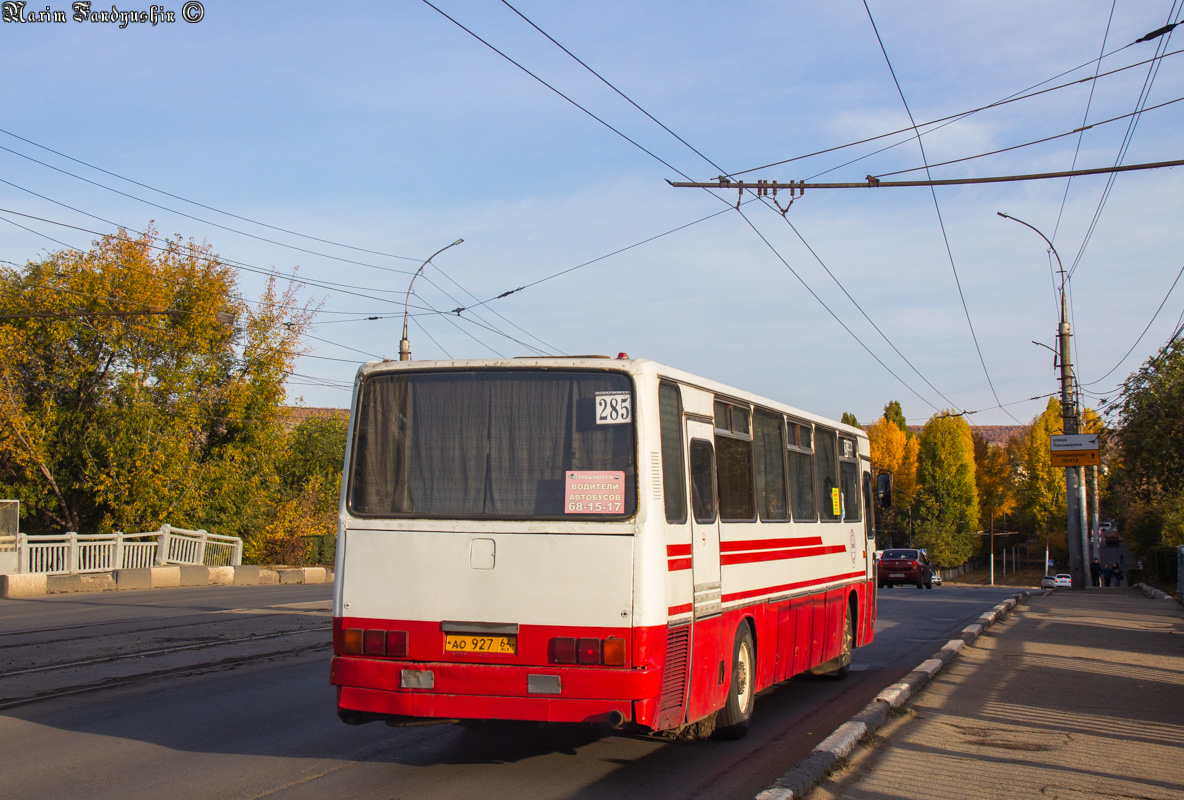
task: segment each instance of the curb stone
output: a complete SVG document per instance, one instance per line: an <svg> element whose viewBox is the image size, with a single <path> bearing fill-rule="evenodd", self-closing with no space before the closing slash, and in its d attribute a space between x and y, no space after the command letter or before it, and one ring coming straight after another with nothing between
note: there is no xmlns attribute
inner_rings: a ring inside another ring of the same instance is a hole
<svg viewBox="0 0 1184 800"><path fill-rule="evenodd" d="M1177 598L1145 583L1139 583L1134 587L1149 597L1162 600L1177 600Z"/></svg>
<svg viewBox="0 0 1184 800"><path fill-rule="evenodd" d="M901 706L927 683L959 652L978 638L984 630L998 620L1006 618L1018 604L1026 603L1032 592L1023 591L995 606L961 631L960 638L948 640L931 658L925 660L901 680L881 691L869 704L816 746L807 758L794 766L758 795L753 800L801 800L829 774L840 760L847 757L863 737L879 728L887 718L889 709Z"/></svg>
<svg viewBox="0 0 1184 800"><path fill-rule="evenodd" d="M171 566L115 570L108 572L62 575L48 575L41 573L22 573L0 574L0 598L19 598L43 596L53 594L157 589L217 585L332 584L334 579L333 568L315 567L269 569L251 565L241 567Z"/></svg>

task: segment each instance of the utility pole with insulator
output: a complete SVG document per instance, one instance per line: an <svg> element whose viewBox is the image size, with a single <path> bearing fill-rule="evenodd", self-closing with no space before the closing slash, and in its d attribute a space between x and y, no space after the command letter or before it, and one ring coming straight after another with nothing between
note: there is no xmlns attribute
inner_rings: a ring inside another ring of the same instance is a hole
<svg viewBox="0 0 1184 800"><path fill-rule="evenodd" d="M1067 516L1067 542L1069 553L1069 570L1074 588L1086 588L1089 584L1087 558L1089 552L1088 531L1085 521L1086 504L1085 499L1085 489L1081 468L1076 466L1065 466L1065 477ZM1070 329L1067 312L1066 275L1058 253L1052 243L1041 231L1024 221L998 211L998 216L1018 222L1040 235L1056 258L1061 278L1060 293L1060 314L1058 330L1060 363L1061 401L1064 435L1078 434L1078 418L1073 381L1072 366L1070 354Z"/></svg>

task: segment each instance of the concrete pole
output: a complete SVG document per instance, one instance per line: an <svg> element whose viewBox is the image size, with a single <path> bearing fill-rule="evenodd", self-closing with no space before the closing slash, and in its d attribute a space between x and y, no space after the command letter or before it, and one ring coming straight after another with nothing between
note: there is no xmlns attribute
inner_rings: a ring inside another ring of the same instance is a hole
<svg viewBox="0 0 1184 800"><path fill-rule="evenodd" d="M1057 260L1061 278L1060 297L1060 319L1058 329L1060 361L1061 398L1064 434L1070 435L1078 433L1078 424L1070 352L1070 329L1067 312L1066 273L1054 245L1043 233L1029 223L998 211L998 216L1015 221L1036 232L1046 243ZM1069 570L1074 588L1086 588L1088 584L1085 560L1089 550L1086 538L1088 534L1083 525L1085 508L1084 487L1076 467L1065 467L1065 477L1067 512L1067 534L1069 554Z"/></svg>
<svg viewBox="0 0 1184 800"><path fill-rule="evenodd" d="M1092 466L1088 468L1089 488L1091 500L1090 527L1090 540L1091 544L1090 557L1090 563L1094 557L1100 558L1100 515L1098 485L1098 466Z"/></svg>
<svg viewBox="0 0 1184 800"><path fill-rule="evenodd" d="M1086 588L1084 556L1088 551L1088 547L1083 548L1084 536L1081 526L1083 512L1081 494L1084 488L1078 479L1078 467L1065 467L1065 478L1067 509L1067 526L1069 557L1069 569L1074 588ZM1077 417L1072 388L1073 382L1070 345L1070 328L1067 318L1067 301L1062 277L1061 306L1061 318L1058 331L1060 342L1061 364L1061 399L1064 434L1071 435L1077 433Z"/></svg>

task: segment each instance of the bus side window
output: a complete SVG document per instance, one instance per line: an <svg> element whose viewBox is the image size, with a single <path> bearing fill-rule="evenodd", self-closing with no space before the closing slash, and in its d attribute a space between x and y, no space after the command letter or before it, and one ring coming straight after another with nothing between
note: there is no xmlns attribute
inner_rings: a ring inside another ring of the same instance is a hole
<svg viewBox="0 0 1184 800"><path fill-rule="evenodd" d="M835 491L839 489L837 455L837 435L835 431L818 426L815 430L815 450L821 517L822 521L838 521L841 517L841 494Z"/></svg>
<svg viewBox="0 0 1184 800"><path fill-rule="evenodd" d="M862 519L862 506L860 498L860 483L857 444L853 438L843 436L839 437L840 458L840 483L843 500L844 521L858 522Z"/></svg>
<svg viewBox="0 0 1184 800"><path fill-rule="evenodd" d="M756 519L751 413L748 407L716 399L714 404L715 414L715 438L719 509L721 520L750 522Z"/></svg>
<svg viewBox="0 0 1184 800"><path fill-rule="evenodd" d="M872 499L873 495L870 472L864 470L863 477L863 486L866 526L868 539L875 539L875 522L873 502Z"/></svg>
<svg viewBox="0 0 1184 800"><path fill-rule="evenodd" d="M786 450L784 438L784 417L758 408L754 414L754 437L756 449L756 475L759 515L762 520L787 520L789 516L785 470Z"/></svg>
<svg viewBox="0 0 1184 800"><path fill-rule="evenodd" d="M659 404L662 477L666 522L671 523L685 523L687 518L686 505L686 488L682 439L682 412L680 392L676 385L661 382L659 386Z"/></svg>
<svg viewBox="0 0 1184 800"><path fill-rule="evenodd" d="M807 424L799 423L790 420L788 429L789 463L792 508L794 521L801 522L805 521L812 522L817 520L817 514L815 498L814 459L812 448L811 428Z"/></svg>
<svg viewBox="0 0 1184 800"><path fill-rule="evenodd" d="M709 442L699 439L692 439L690 449L690 462L692 505L695 521L701 523L713 523L716 517L715 498L715 483L713 449Z"/></svg>

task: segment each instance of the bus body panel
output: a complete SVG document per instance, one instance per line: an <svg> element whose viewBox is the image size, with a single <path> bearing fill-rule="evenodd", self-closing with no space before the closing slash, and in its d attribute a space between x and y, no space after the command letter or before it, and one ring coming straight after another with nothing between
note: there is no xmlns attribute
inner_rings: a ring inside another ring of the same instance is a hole
<svg viewBox="0 0 1184 800"><path fill-rule="evenodd" d="M434 621L446 620L554 626L559 621L570 627L612 627L632 624L633 537L535 533L521 534L403 530L345 530L346 559L339 569L343 616L375 618L389 617L392 605L397 605L399 619ZM492 550L492 568L474 567L474 546L485 559Z"/></svg>
<svg viewBox="0 0 1184 800"><path fill-rule="evenodd" d="M841 650L844 619L854 598L857 646L872 641L875 617L874 545L869 545L871 503L860 521L718 521L699 525L691 512L670 522L664 509L663 448L659 422L658 383L676 384L681 396L680 425L684 460L692 437L714 444L713 403L719 397L827 429L856 442L861 472L868 468L869 446L863 431L646 360L534 359L368 365L359 370L346 457L347 470L364 376L407 369L608 370L632 376L636 443L636 511L630 518L613 520L409 519L351 516L343 482L334 613L335 655L331 671L341 710L398 718L516 719L563 722L630 721L655 729L669 729L707 717L722 707L732 681L732 651L738 626L751 625L756 649L755 682L757 691L834 659ZM517 649L512 655L445 652L443 626L466 622L516 627ZM625 667L550 664L552 639L625 639L628 656ZM344 655L338 641L349 628L407 632L409 649L404 659ZM689 461L684 461L681 480L689 504Z"/></svg>

